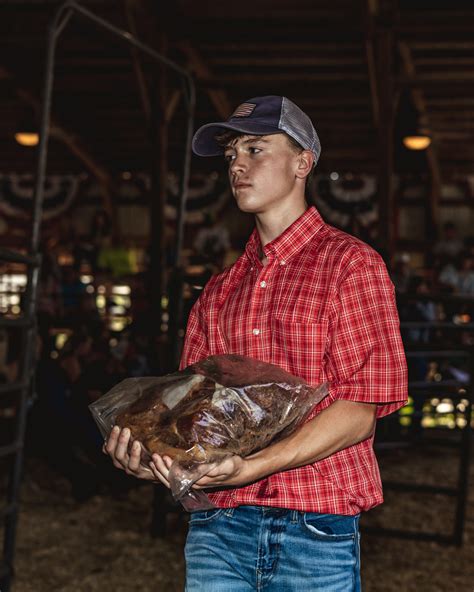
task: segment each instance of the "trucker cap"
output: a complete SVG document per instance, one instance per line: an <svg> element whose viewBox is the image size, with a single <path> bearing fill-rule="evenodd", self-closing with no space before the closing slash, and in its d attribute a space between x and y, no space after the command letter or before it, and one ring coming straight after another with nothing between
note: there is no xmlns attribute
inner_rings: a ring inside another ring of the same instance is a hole
<svg viewBox="0 0 474 592"><path fill-rule="evenodd" d="M215 156L224 154L224 149L216 140L216 135L227 129L252 135L267 135L279 133L286 133L299 143L303 148L312 151L315 157L314 164L318 161L321 151L320 141L310 118L294 103L286 97L270 95L250 99L239 105L227 121L207 124L199 128L194 135L192 145L193 152L200 156Z"/></svg>

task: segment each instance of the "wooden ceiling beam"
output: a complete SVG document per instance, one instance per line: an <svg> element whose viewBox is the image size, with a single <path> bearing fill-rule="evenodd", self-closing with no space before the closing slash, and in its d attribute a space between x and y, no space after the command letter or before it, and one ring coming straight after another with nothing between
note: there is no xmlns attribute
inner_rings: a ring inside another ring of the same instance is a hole
<svg viewBox="0 0 474 592"><path fill-rule="evenodd" d="M201 87L210 88L218 86L249 84L254 85L264 83L291 83L298 82L303 83L313 82L328 83L338 85L347 85L351 82L361 82L366 83L368 78L366 72L355 73L351 72L341 73L324 73L320 72L316 73L309 73L304 70L298 73L293 71L283 72L280 70L273 73L265 72L246 73L236 72L235 75L223 74L214 79L201 79Z"/></svg>
<svg viewBox="0 0 474 592"><path fill-rule="evenodd" d="M363 57L363 53L359 43L351 42L310 42L312 43L298 41L292 42L285 41L279 42L274 42L264 41L256 43L245 41L241 43L229 41L225 43L219 42L209 42L207 41L199 44L200 50L206 53L219 54L227 52L234 52L240 55L244 52L254 52L260 55L264 52L283 53L287 54L290 52L310 52L317 55L323 55L326 53L351 54L352 56L358 53Z"/></svg>
<svg viewBox="0 0 474 592"><path fill-rule="evenodd" d="M474 41L440 41L436 40L431 41L429 40L425 41L413 40L409 42L412 51L450 51L470 51L474 50Z"/></svg>
<svg viewBox="0 0 474 592"><path fill-rule="evenodd" d="M210 69L196 48L192 46L189 42L184 41L178 45L179 47L189 61L189 67L195 74L198 80L217 83ZM219 116L223 119L227 119L231 114L234 107L229 98L225 90L217 88L208 88L207 93Z"/></svg>
<svg viewBox="0 0 474 592"><path fill-rule="evenodd" d="M247 14L251 14L253 20L267 22L271 20L294 21L307 21L312 18L316 22L341 21L341 6L328 6L327 2L319 3L313 1L309 7L307 2L304 6L298 3L292 7L286 1L279 3L274 0L266 2L242 1L239 5L240 10L236 10L234 4L212 0L197 2L191 0L187 1L180 0L186 15L194 21L204 19L217 23L224 20L230 23L235 20L240 20ZM346 13L349 17L352 8L355 15L357 8L352 7L345 2Z"/></svg>
<svg viewBox="0 0 474 592"><path fill-rule="evenodd" d="M445 118L441 119L437 118L435 119L431 118L431 123L433 128L435 128L436 132L441 131L448 131L459 128L461 130L474 130L474 114L469 118L461 119L451 118L449 119Z"/></svg>
<svg viewBox="0 0 474 592"><path fill-rule="evenodd" d="M438 72L419 74L415 77L406 76L400 76L398 80L398 84L403 87L421 87L440 86L448 84L453 85L466 85L466 83L474 84L474 72L469 70L463 71L454 71L451 69L444 72Z"/></svg>
<svg viewBox="0 0 474 592"><path fill-rule="evenodd" d="M337 58L331 57L307 56L281 57L277 57L273 55L269 55L265 57L258 57L241 55L238 57L229 57L218 54L214 55L209 54L207 58L212 65L223 66L242 66L253 67L260 66L265 67L270 66L277 67L319 67L332 68L336 66L348 67L355 66L364 66L363 56L359 57L346 57L342 56Z"/></svg>
<svg viewBox="0 0 474 592"><path fill-rule="evenodd" d="M415 55L414 60L417 69L420 67L439 68L446 67L451 68L455 67L457 69L463 66L471 69L474 64L474 57L458 57L460 56L446 58L436 57L416 57Z"/></svg>

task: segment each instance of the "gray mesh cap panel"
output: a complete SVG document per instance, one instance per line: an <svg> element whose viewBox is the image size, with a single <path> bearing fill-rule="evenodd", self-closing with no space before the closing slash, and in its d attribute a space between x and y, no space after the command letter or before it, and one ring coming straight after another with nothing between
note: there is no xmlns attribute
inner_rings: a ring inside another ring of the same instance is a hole
<svg viewBox="0 0 474 592"><path fill-rule="evenodd" d="M285 97L283 97L282 102L280 120L278 127L294 139L305 149L311 150L315 156L315 160L314 165L316 165L321 152L321 147L318 135L309 117L294 103Z"/></svg>

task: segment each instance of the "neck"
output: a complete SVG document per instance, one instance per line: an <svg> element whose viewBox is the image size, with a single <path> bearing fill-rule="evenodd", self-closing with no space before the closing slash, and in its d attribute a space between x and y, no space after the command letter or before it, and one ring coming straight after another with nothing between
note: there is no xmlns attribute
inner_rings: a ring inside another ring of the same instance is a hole
<svg viewBox="0 0 474 592"><path fill-rule="evenodd" d="M256 227L261 241L262 247L275 239L279 236L301 216L308 208L308 204L304 198L296 204L288 205L284 205L276 211L273 209L268 212L255 214Z"/></svg>

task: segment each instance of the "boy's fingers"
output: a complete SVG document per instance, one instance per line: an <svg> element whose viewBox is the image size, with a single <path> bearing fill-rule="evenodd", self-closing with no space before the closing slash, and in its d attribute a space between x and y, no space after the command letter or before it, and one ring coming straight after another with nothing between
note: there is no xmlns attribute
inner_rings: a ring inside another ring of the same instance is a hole
<svg viewBox="0 0 474 592"><path fill-rule="evenodd" d="M160 455L156 454L155 453L152 457L153 461L154 464L158 473L160 473L165 480L168 481L169 468L166 463L165 465L165 460Z"/></svg>
<svg viewBox="0 0 474 592"><path fill-rule="evenodd" d="M169 471L173 462L173 460L168 456L163 456L162 458L165 464Z"/></svg>
<svg viewBox="0 0 474 592"><path fill-rule="evenodd" d="M118 442L115 451L114 455L115 459L122 463L128 464L128 446L131 434L129 428L124 428L121 432L118 438Z"/></svg>
<svg viewBox="0 0 474 592"><path fill-rule="evenodd" d="M150 462L149 465L152 472L156 479L157 479L163 484L170 489L170 485L168 481L157 469L154 462Z"/></svg>
<svg viewBox="0 0 474 592"><path fill-rule="evenodd" d="M117 445L118 436L120 432L120 428L118 426L114 426L110 433L106 442L105 443L105 452L108 454L112 455L114 452Z"/></svg>
<svg viewBox="0 0 474 592"><path fill-rule="evenodd" d="M139 471L140 467L141 459L141 447L139 442L136 439L132 444L129 458L128 465L129 470L135 472Z"/></svg>

